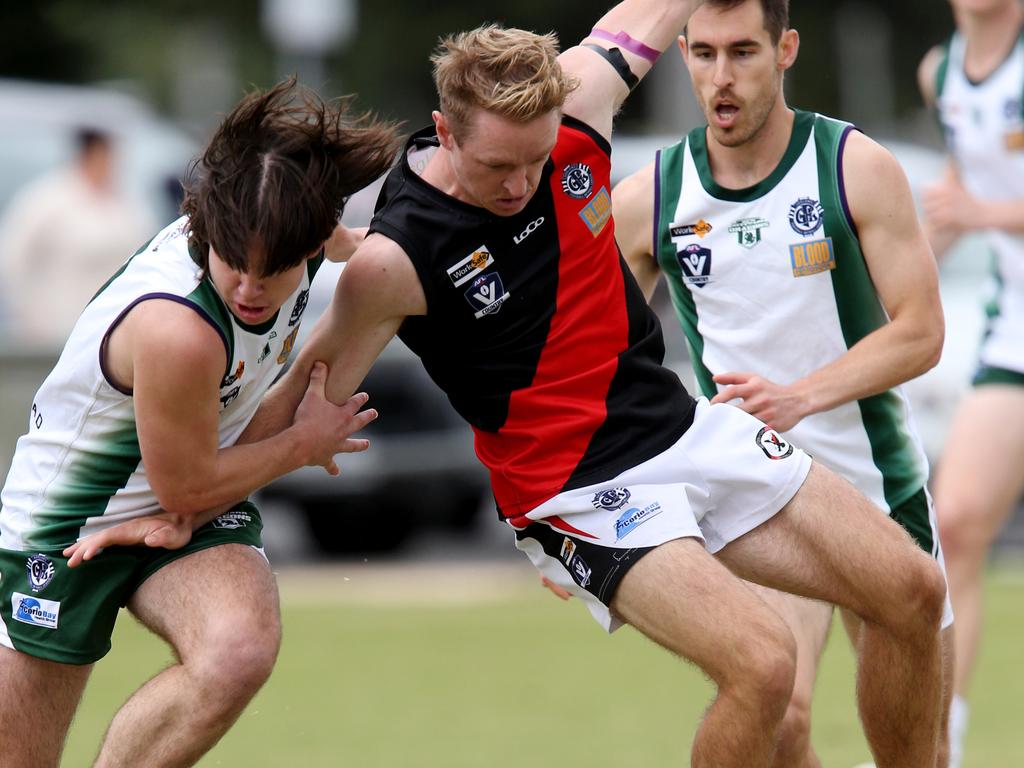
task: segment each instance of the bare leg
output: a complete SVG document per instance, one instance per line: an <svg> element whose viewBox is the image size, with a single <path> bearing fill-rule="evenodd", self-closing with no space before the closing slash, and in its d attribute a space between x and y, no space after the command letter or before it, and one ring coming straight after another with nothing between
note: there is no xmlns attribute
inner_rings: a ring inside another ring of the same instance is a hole
<svg viewBox="0 0 1024 768"><path fill-rule="evenodd" d="M744 584L706 552L701 543L693 539L679 539L659 546L630 569L619 586L611 607L615 614L664 647L700 666L718 686L718 691L697 732L692 749L692 765L696 768L767 768L771 763L780 724L792 690L795 668L795 641L780 618Z"/></svg>
<svg viewBox="0 0 1024 768"><path fill-rule="evenodd" d="M40 659L0 646L0 727L0 764L6 768L56 768L59 763L69 727L93 665L67 665Z"/></svg>
<svg viewBox="0 0 1024 768"><path fill-rule="evenodd" d="M724 548L718 555L739 576L776 588L850 608L864 623L858 655L858 704L865 731L879 768L918 768L935 765L942 693L939 627L945 594L945 583L938 565L917 547L899 525L878 512L878 508L833 473L815 463L801 489L777 516Z"/></svg>
<svg viewBox="0 0 1024 768"><path fill-rule="evenodd" d="M935 502L955 614L956 646L957 656L953 692L966 699L979 647L982 622L982 599L984 566L993 541L1024 489L1024 387L987 385L972 390L958 409L937 472L935 484Z"/></svg>
<svg viewBox="0 0 1024 768"><path fill-rule="evenodd" d="M248 545L230 544L203 550L171 563L148 579L130 600L129 607L139 620L171 645L179 661L148 681L120 709L109 728L96 763L97 768L191 766L211 748L231 726L271 673L280 643L280 622L276 585L265 559Z"/></svg>
<svg viewBox="0 0 1024 768"><path fill-rule="evenodd" d="M813 749L810 738L812 697L819 663L831 623L833 608L830 604L779 591L748 582L755 593L781 616L795 637L797 645L797 663L795 685L782 724L777 750L771 768L821 768L821 764Z"/></svg>

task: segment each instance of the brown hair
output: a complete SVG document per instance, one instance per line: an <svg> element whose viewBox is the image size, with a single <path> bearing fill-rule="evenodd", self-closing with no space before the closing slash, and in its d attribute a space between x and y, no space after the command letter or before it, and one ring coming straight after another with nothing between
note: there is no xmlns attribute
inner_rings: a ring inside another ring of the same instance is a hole
<svg viewBox="0 0 1024 768"><path fill-rule="evenodd" d="M192 163L184 183L183 212L188 215L190 244L197 246L202 268L208 268L208 246L212 245L221 259L234 270L245 271L251 268L250 248L262 249L261 273L266 277L299 265L328 239L340 218L346 198L386 172L398 150L398 127L367 114L349 116L350 96L327 104L309 90L298 87L294 76L265 91L255 91L247 95L220 124L201 157Z"/></svg>
<svg viewBox="0 0 1024 768"><path fill-rule="evenodd" d="M563 106L568 95L577 85L577 81L564 73L558 61L558 42L554 33L542 35L522 30L492 24L443 38L431 59L441 110L448 119L455 138L460 141L468 132L471 113L474 108L481 108L516 122L526 122Z"/></svg>
<svg viewBox="0 0 1024 768"><path fill-rule="evenodd" d="M773 46L778 44L783 31L789 27L789 0L757 0L763 12L764 20L764 29L768 32ZM744 4L748 0L704 0L702 4L720 11L727 11ZM684 37L687 32L684 28Z"/></svg>

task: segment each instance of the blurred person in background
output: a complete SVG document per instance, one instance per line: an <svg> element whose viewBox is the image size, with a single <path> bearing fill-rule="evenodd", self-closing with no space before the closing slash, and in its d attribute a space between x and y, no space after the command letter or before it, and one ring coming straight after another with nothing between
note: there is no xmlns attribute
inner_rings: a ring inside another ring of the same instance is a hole
<svg viewBox="0 0 1024 768"><path fill-rule="evenodd" d="M742 0L738 3L709 1L692 18L679 45L707 121L680 142L660 150L653 162L619 183L612 193L617 243L648 299L664 275L677 317L688 339L698 387L712 403L735 403L846 479L909 532L920 549L941 562L937 525L926 488L928 465L900 385L936 364L943 342L943 321L935 262L916 215L908 182L893 155L847 123L787 107L782 85L785 72L795 63L799 41L782 0ZM817 669L832 621L833 605L752 584L752 588L785 619L797 640L797 678L772 765L778 768L820 767L810 741L811 702ZM947 599L943 619L945 677L952 675L952 610ZM855 648L858 644L859 621L842 611Z"/></svg>
<svg viewBox="0 0 1024 768"><path fill-rule="evenodd" d="M287 363L306 307L310 282L323 259L346 259L355 242L338 223L346 198L389 168L398 145L394 125L347 115L346 102L327 104L297 89L293 80L250 94L224 119L187 181L183 216L158 233L107 282L78 318L59 360L31 403L29 433L20 438L2 494L0 520L0 764L6 768L52 768L58 764L67 731L94 663L108 652L115 620L122 606L169 645L176 660L134 693L113 718L101 746L96 766L191 766L224 734L271 673L281 640L277 587L262 548L261 513L245 497L263 484L302 465L321 466L336 475L335 453L365 450L368 443L348 437L375 417L360 394L335 407L324 396L326 371L321 363L313 368L295 416L278 433L237 445L269 386ZM84 562L72 542L161 510L175 515L209 511L209 522L176 550L111 548L99 560Z"/></svg>
<svg viewBox="0 0 1024 768"><path fill-rule="evenodd" d="M56 350L63 343L83 308L113 271L151 234L153 225L146 212L119 188L116 147L112 136L98 128L84 127L76 132L74 162L28 184L11 200L0 222L0 272L7 319L15 341Z"/></svg>
<svg viewBox="0 0 1024 768"><path fill-rule="evenodd" d="M949 42L928 52L919 69L919 83L926 103L936 109L950 156L945 175L924 193L925 218L934 249L940 256L962 233L983 232L994 254L993 293L986 309L987 323L972 388L957 408L936 474L934 493L956 616L956 668L951 723L952 767L959 768L968 718L967 695L981 640L984 569L992 543L1024 492L1024 101L1024 11L1019 0L951 0L958 28ZM989 249L979 249L976 258L990 258Z"/></svg>

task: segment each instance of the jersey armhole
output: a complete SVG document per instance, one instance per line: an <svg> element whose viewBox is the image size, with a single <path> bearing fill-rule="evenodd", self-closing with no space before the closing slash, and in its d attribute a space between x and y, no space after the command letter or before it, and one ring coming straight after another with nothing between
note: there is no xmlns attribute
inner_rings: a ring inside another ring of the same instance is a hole
<svg viewBox="0 0 1024 768"><path fill-rule="evenodd" d="M853 125L846 125L843 129L837 142L836 161L836 179L840 204L844 220L852 235L859 243L859 238L856 225L851 212L846 194L843 164L843 159L847 140L851 132L858 129Z"/></svg>
<svg viewBox="0 0 1024 768"><path fill-rule="evenodd" d="M105 331L99 346L99 364L102 375L107 384L120 393L126 396L133 396L133 391L122 387L115 383L110 374L106 362L106 352L111 335L134 307L147 300L156 299L163 299L170 300L190 308L215 329L223 342L225 349L225 370L231 363L231 346L222 327L200 306L185 298L174 294L156 292L142 295L138 297L122 310Z"/></svg>
<svg viewBox="0 0 1024 768"><path fill-rule="evenodd" d="M433 265L428 260L419 257L419 253L411 238L407 237L401 230L381 220L375 216L368 229L367 235L376 233L384 236L396 243L404 252L406 257L412 264L415 270L425 297L427 305L427 314L430 314L431 308L434 304L433 287L430 270Z"/></svg>

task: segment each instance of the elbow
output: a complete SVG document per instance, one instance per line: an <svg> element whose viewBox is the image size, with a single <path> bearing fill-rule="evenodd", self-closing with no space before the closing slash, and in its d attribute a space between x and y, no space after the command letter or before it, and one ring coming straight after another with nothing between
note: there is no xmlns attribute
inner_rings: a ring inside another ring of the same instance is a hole
<svg viewBox="0 0 1024 768"><path fill-rule="evenodd" d="M916 375L920 375L934 368L939 362L941 358L944 344L944 325L940 319L937 327L922 336L920 340L920 369Z"/></svg>
<svg viewBox="0 0 1024 768"><path fill-rule="evenodd" d="M164 511L168 513L184 519L193 518L201 512L214 506L203 499L204 494L188 489L178 488L174 490L162 490L155 489L157 500Z"/></svg>

